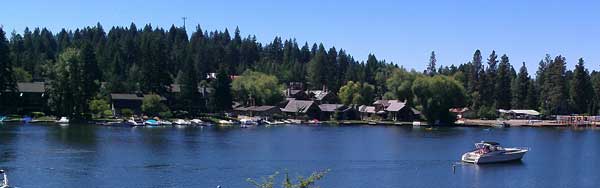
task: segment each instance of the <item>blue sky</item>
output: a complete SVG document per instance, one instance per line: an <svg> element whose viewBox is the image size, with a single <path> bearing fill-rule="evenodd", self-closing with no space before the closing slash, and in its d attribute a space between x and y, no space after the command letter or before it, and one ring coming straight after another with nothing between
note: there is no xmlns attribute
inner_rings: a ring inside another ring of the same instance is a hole
<svg viewBox="0 0 600 188"><path fill-rule="evenodd" d="M269 42L276 36L287 38L295 37L299 42L322 42L326 45L345 49L357 59L364 61L369 53L374 53L380 59L385 59L406 67L423 70L433 49L438 54L438 64L447 65L464 63L470 60L475 49L481 49L485 58L493 49L502 54L507 53L512 63L517 69L524 60L531 74L535 72L538 62L547 53L553 55L561 54L567 57L569 70L573 68L578 58L584 57L590 70L600 70L600 5L599 1L508 0L434 1L427 0L415 1L388 1L384 0L350 1L309 0L299 1L214 1L193 1L173 0L167 1L145 0L107 0L90 2L86 1L64 0L43 1L22 0L3 2L0 14L0 22L8 32L15 30L21 33L25 27L47 27L56 33L62 27L71 29L100 23L108 30L112 25L125 26L134 21L138 26L148 23L168 28L171 24L182 24L181 16L188 17L187 25L190 32L197 23L209 30L240 27L243 35L253 34L262 42Z"/></svg>

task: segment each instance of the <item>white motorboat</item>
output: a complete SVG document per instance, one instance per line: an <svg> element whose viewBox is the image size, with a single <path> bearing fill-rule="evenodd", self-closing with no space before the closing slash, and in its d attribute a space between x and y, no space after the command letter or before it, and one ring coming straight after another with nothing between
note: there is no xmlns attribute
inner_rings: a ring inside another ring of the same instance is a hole
<svg viewBox="0 0 600 188"><path fill-rule="evenodd" d="M0 188L8 188L10 187L8 183L8 180L6 172L4 170L0 170L0 177L2 177L2 181L0 183Z"/></svg>
<svg viewBox="0 0 600 188"><path fill-rule="evenodd" d="M69 119L66 117L61 117L60 119L56 121L56 123L63 124L68 124L69 123Z"/></svg>
<svg viewBox="0 0 600 188"><path fill-rule="evenodd" d="M465 162L477 164L488 163L496 163L501 162L516 161L521 160L527 151L529 151L529 148L514 147L512 148L505 148L501 147L499 143L493 142L487 142L483 141L475 144L475 149L462 155L462 161Z"/></svg>
<svg viewBox="0 0 600 188"><path fill-rule="evenodd" d="M242 126L255 126L259 124L258 121L251 119L241 119L240 122Z"/></svg>
<svg viewBox="0 0 600 188"><path fill-rule="evenodd" d="M175 123L173 124L180 125L191 125L192 123L193 122L182 119L178 119L172 123Z"/></svg>
<svg viewBox="0 0 600 188"><path fill-rule="evenodd" d="M169 126L173 125L173 123L169 121L165 120L160 120L157 122L161 125L165 126Z"/></svg>

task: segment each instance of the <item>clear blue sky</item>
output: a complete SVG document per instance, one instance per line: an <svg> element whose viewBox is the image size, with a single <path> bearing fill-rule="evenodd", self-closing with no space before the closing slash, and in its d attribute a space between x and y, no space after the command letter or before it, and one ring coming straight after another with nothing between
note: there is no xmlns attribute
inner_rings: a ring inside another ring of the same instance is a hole
<svg viewBox="0 0 600 188"><path fill-rule="evenodd" d="M15 30L21 33L25 27L47 27L56 33L62 27L71 29L101 23L107 31L112 25L125 26L134 21L138 26L148 23L164 27L182 23L181 17L186 15L189 30L193 29L192 25L200 24L204 29L210 30L240 27L243 35L255 34L261 42L269 42L276 36L287 38L294 37L300 42L322 42L329 47L343 48L357 59L364 61L369 53L375 53L379 59L385 59L406 67L423 70L432 50L436 51L439 64L446 65L463 63L470 60L475 49L481 49L485 58L493 49L502 54L508 54L513 65L518 68L523 61L527 62L530 74L534 73L538 62L547 53L553 55L561 54L567 57L569 70L573 68L578 58L583 57L589 69L600 70L600 5L599 1L511 0L431 1L427 0L413 1L388 1L384 0L346 1L310 0L300 1L232 1L198 0L194 1L174 0L165 1L149 0L110 0L94 1L64 0L42 1L21 0L3 2L0 14L0 22L8 32Z"/></svg>

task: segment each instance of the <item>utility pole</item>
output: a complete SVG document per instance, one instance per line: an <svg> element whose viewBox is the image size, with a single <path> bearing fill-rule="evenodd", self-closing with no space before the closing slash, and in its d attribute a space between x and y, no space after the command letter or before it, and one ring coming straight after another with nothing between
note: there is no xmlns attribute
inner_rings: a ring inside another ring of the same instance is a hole
<svg viewBox="0 0 600 188"><path fill-rule="evenodd" d="M186 26L186 23L187 17L182 17L183 23L183 27L185 30Z"/></svg>

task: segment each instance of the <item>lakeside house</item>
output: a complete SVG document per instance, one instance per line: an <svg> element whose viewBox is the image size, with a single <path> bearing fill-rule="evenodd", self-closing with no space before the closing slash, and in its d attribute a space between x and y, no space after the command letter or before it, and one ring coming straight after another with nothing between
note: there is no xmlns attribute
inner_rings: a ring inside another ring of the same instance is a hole
<svg viewBox="0 0 600 188"><path fill-rule="evenodd" d="M17 92L6 92L2 94L9 96L2 96L2 100L17 100L12 103L16 105L12 108L15 113L21 114L25 114L33 112L47 112L47 102L48 96L46 92L48 88L47 83L43 82L17 82Z"/></svg>
<svg viewBox="0 0 600 188"><path fill-rule="evenodd" d="M341 104L321 104L318 106L320 111L319 114L319 120L352 120L357 118L357 112L355 108Z"/></svg>
<svg viewBox="0 0 600 188"><path fill-rule="evenodd" d="M141 93L111 93L110 96L111 109L113 113L114 117L115 116L121 115L121 111L124 109L128 109L132 110L135 114L140 114L141 112L141 108L143 101L145 95ZM160 95L161 101L165 101L168 100L164 97Z"/></svg>
<svg viewBox="0 0 600 188"><path fill-rule="evenodd" d="M519 109L507 110L499 109L498 112L500 113L501 117L504 117L508 119L540 119L540 117L541 113L535 110L527 109Z"/></svg>
<svg viewBox="0 0 600 188"><path fill-rule="evenodd" d="M453 108L449 109L449 112L456 114L457 119L461 119L474 116L475 114L475 112L469 108L468 107L465 107L461 108Z"/></svg>
<svg viewBox="0 0 600 188"><path fill-rule="evenodd" d="M293 118L300 119L304 119L308 118L313 119L317 118L320 110L318 106L314 101L308 100L290 100L285 106L285 107L281 109L282 112L289 116Z"/></svg>
<svg viewBox="0 0 600 188"><path fill-rule="evenodd" d="M281 114L282 112L280 108L276 106L268 106L264 105L266 106L255 106L241 107L237 107L233 109L236 114L238 115L251 116L270 117Z"/></svg>
<svg viewBox="0 0 600 188"><path fill-rule="evenodd" d="M380 120L403 121L412 121L419 118L421 113L417 110L408 106L406 101L394 100L378 100L373 103L373 106L369 106L363 105L358 107L358 111L360 112L360 116L362 120Z"/></svg>

